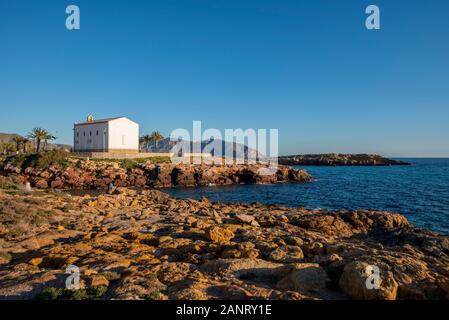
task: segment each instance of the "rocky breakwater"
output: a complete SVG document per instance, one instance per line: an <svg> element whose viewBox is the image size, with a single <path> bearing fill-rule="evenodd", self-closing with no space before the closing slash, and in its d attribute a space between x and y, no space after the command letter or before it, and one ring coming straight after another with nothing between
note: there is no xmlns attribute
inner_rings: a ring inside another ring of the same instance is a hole
<svg viewBox="0 0 449 320"><path fill-rule="evenodd" d="M401 215L386 212L366 211L319 211L254 204L224 204L211 202L207 199L195 200L179 200L157 190L135 191L119 187L114 193L95 196L70 196L60 192L37 191L25 194L15 191L0 191L0 299L283 299L449 299L449 237L415 228ZM65 289L66 269L70 265L78 266L80 273L80 289L73 291ZM380 271L375 279L370 279L372 270ZM377 284L377 288L369 287L366 283Z"/></svg>
<svg viewBox="0 0 449 320"><path fill-rule="evenodd" d="M404 165L410 165L410 163L403 161L386 158L378 155L362 154L308 154L306 155L296 155L279 157L279 163L286 165L300 165L304 166L308 165L319 166L381 166Z"/></svg>
<svg viewBox="0 0 449 320"><path fill-rule="evenodd" d="M1 169L8 174L20 175L24 181L30 181L33 186L42 189L52 188L57 189L102 189L107 188L109 184L120 187L152 187L157 188L179 186L195 186L266 183L268 184L282 182L304 182L309 181L313 178L304 170L299 170L286 166L281 166L268 175L260 174L268 170L264 165L258 164L226 165L209 165L205 164L197 165L165 163L156 164L149 161L145 163L132 163L125 168L120 162L106 161L94 161L74 159L69 158L63 165L55 164L45 168L27 167L20 167L8 162L3 165Z"/></svg>

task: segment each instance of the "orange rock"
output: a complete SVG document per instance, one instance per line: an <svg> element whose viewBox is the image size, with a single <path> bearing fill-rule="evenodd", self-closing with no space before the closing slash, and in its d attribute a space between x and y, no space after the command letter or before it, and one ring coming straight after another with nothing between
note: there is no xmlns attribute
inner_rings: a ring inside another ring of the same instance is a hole
<svg viewBox="0 0 449 320"><path fill-rule="evenodd" d="M86 204L90 207L94 207L97 206L98 202L95 200L91 201Z"/></svg>
<svg viewBox="0 0 449 320"><path fill-rule="evenodd" d="M93 274L90 278L91 282L90 284L92 287L99 286L109 286L109 281L102 275L97 274Z"/></svg>
<svg viewBox="0 0 449 320"><path fill-rule="evenodd" d="M42 263L43 259L42 257L36 257L38 258L34 258L29 261L30 264L34 266L38 266Z"/></svg>
<svg viewBox="0 0 449 320"><path fill-rule="evenodd" d="M206 232L206 237L211 241L220 243L223 242L227 242L233 238L234 234L231 230L214 226L212 227L207 229Z"/></svg>

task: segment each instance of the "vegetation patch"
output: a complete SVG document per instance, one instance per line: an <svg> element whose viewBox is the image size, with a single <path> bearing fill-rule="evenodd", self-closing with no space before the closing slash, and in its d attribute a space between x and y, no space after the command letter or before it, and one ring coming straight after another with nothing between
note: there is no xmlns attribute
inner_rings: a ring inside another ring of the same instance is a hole
<svg viewBox="0 0 449 320"><path fill-rule="evenodd" d="M139 163L144 163L148 161L150 161L153 163L159 164L160 163L169 163L171 162L171 158L168 156L157 156L153 157L141 158L134 159Z"/></svg>
<svg viewBox="0 0 449 320"><path fill-rule="evenodd" d="M63 168L67 167L70 164L67 160L69 153L65 151L59 150L53 150L47 152L31 154L24 155L24 154L17 155L11 156L6 158L5 163L10 163L15 166L24 169L28 167L31 167L39 169L44 169L49 167L52 165L57 165Z"/></svg>
<svg viewBox="0 0 449 320"><path fill-rule="evenodd" d="M121 277L119 273L115 272L106 271L101 274L110 282L112 282L120 279L120 277Z"/></svg>
<svg viewBox="0 0 449 320"><path fill-rule="evenodd" d="M162 294L158 291L154 291L149 294L144 296L143 299L146 300L162 300Z"/></svg>
<svg viewBox="0 0 449 320"><path fill-rule="evenodd" d="M0 264L5 264L9 263L12 259L12 256L9 254L5 252L0 252Z"/></svg>
<svg viewBox="0 0 449 320"><path fill-rule="evenodd" d="M124 159L102 158L90 158L89 161L100 162L110 162L117 163L123 168L129 170L137 168L141 164L143 164L149 161L156 164L165 163L170 163L172 159L168 156L156 156L154 157L136 158L128 159ZM83 160L87 159L83 157L75 157L71 156L70 159ZM79 167L81 163L79 161L74 165Z"/></svg>
<svg viewBox="0 0 449 320"><path fill-rule="evenodd" d="M138 168L138 163L136 161L129 159L122 159L120 163L121 167L127 170L131 170L136 168L137 166Z"/></svg>
<svg viewBox="0 0 449 320"><path fill-rule="evenodd" d="M18 190L19 188L19 184L20 182L12 177L10 177L0 176L0 189L9 190Z"/></svg>
<svg viewBox="0 0 449 320"><path fill-rule="evenodd" d="M64 288L57 288L53 287L45 288L44 290L37 294L35 298L38 300L97 300L102 298L106 293L108 289L106 286L98 286L86 289L72 290Z"/></svg>

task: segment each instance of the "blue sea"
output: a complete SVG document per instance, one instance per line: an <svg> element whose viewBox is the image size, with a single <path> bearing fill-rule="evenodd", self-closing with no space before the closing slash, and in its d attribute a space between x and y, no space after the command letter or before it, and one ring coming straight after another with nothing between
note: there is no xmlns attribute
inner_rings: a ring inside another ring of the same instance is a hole
<svg viewBox="0 0 449 320"><path fill-rule="evenodd" d="M325 167L313 166L301 167L311 173L316 181L302 184L294 183L288 183L272 185L248 185L220 186L196 188L174 188L165 191L179 198L199 198L204 196L214 201L227 202L258 202L266 204L274 204L297 207L332 209L368 209L389 211L404 214L410 222L417 226L449 234L449 159L435 158L419 158L401 159L410 162L412 166L366 167Z"/></svg>

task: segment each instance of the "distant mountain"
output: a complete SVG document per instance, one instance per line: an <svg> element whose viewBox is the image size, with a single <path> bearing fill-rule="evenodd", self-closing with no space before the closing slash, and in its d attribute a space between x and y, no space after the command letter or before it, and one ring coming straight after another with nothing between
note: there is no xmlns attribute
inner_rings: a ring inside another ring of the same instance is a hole
<svg viewBox="0 0 449 320"><path fill-rule="evenodd" d="M13 133L0 133L0 144L5 143L14 143L13 138L16 137L20 137L21 135ZM60 149L65 150L69 150L73 147L70 145L64 144L60 144L50 143L49 141L47 148L49 150ZM35 142L34 140L30 140L31 145L35 148Z"/></svg>
<svg viewBox="0 0 449 320"><path fill-rule="evenodd" d="M16 137L21 136L17 134L1 133L0 134L0 143L13 143L13 138Z"/></svg>
<svg viewBox="0 0 449 320"><path fill-rule="evenodd" d="M156 147L156 142L152 141L146 146L141 143L141 149L150 152L170 152L175 145L179 144L183 144L178 147L185 150L189 150L189 142L190 144L190 152L193 152L195 146L196 147L201 150L211 152L213 156L219 156L232 155L233 158L248 158L249 155L252 159L259 158L263 158L263 156L254 149L248 147L248 146L240 144L233 142L224 141L218 139L199 142L177 141L170 141L170 138L166 138L158 142ZM213 145L217 146L221 146L221 155L217 154L218 150L213 151Z"/></svg>

